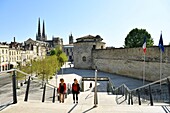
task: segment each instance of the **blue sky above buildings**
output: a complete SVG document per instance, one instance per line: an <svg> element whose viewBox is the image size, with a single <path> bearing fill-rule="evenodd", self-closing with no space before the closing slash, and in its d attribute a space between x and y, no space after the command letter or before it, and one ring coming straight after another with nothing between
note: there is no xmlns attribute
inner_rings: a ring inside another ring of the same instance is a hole
<svg viewBox="0 0 170 113"><path fill-rule="evenodd" d="M154 40L154 45L158 45L159 40L161 31L163 36L164 44L169 44L170 40L170 4L170 0L0 0L0 42L5 41L9 42L13 40L13 37L16 37L16 41L21 42L25 41L29 38L36 39L37 28L38 24L38 19L40 16L41 22L41 31L43 19L45 21L46 33L49 41L53 36L58 36L63 38L65 44L68 43L68 37L72 31L74 39L87 35L100 35L105 41L107 46L122 47L124 44L124 40L129 31L135 28L142 28L147 30L151 35Z"/></svg>

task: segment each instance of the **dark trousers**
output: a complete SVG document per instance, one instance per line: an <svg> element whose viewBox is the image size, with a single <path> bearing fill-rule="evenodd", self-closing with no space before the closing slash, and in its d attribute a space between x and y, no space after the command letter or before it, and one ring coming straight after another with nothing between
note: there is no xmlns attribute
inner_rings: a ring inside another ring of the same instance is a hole
<svg viewBox="0 0 170 113"><path fill-rule="evenodd" d="M78 93L74 93L73 91L73 99L75 102L75 95L76 97L76 101L78 101Z"/></svg>

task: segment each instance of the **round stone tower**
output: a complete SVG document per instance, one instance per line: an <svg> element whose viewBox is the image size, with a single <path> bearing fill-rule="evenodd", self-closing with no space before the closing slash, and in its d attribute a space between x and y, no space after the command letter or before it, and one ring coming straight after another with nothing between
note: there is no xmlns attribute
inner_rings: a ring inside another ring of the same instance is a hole
<svg viewBox="0 0 170 113"><path fill-rule="evenodd" d="M93 61L93 57L92 53L93 49L101 49L105 48L105 43L101 41L104 40L98 35L94 36L90 35L82 37L76 39L77 42L74 43L73 53L74 57L74 66L75 68L88 69L92 69L93 65L92 67Z"/></svg>

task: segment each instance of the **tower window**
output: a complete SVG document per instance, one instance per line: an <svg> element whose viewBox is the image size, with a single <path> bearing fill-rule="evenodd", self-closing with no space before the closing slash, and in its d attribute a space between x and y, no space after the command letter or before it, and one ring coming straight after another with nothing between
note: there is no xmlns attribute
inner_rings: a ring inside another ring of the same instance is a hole
<svg viewBox="0 0 170 113"><path fill-rule="evenodd" d="M94 44L92 49L96 49L96 44L95 46Z"/></svg>
<svg viewBox="0 0 170 113"><path fill-rule="evenodd" d="M82 61L86 62L84 61L86 61L86 57L84 55L82 58Z"/></svg>

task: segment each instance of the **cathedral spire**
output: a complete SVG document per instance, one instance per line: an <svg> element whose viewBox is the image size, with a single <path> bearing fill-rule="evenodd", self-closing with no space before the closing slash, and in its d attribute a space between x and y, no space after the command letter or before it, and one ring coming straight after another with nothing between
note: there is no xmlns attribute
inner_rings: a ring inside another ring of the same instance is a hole
<svg viewBox="0 0 170 113"><path fill-rule="evenodd" d="M43 24L42 33L42 37L45 37L45 24L43 19Z"/></svg>
<svg viewBox="0 0 170 113"><path fill-rule="evenodd" d="M38 34L36 34L40 37L41 36L40 23L40 19L39 17L38 24Z"/></svg>

